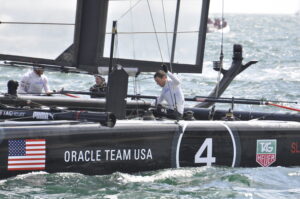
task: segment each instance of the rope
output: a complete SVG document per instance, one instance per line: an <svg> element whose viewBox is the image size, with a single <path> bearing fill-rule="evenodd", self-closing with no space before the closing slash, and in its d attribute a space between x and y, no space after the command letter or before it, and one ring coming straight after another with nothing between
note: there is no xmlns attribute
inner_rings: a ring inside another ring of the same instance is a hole
<svg viewBox="0 0 300 199"><path fill-rule="evenodd" d="M146 31L142 31L138 32L118 32L118 34L154 34L152 33L161 34L171 34L174 32L164 31L158 31L154 32ZM199 33L199 31L197 30L192 31L194 30L190 31L179 31L175 33L183 34L188 33L188 34L193 33ZM112 34L112 32L108 32L105 34Z"/></svg>
<svg viewBox="0 0 300 199"><path fill-rule="evenodd" d="M35 105L38 106L45 106L49 108L52 108L50 106L38 103L31 100L22 99L18 97L15 97L17 98L13 98L19 100L26 102L26 105L25 106ZM3 104L3 106L7 106L5 104L1 103L0 102L1 107ZM5 95L5 93L0 93L3 94ZM25 92L24 94L26 94Z"/></svg>
<svg viewBox="0 0 300 199"><path fill-rule="evenodd" d="M80 98L80 97L72 94L66 93L64 95L75 98Z"/></svg>
<svg viewBox="0 0 300 199"><path fill-rule="evenodd" d="M138 86L136 85L138 85L137 81L137 77L134 77L134 95L137 96L139 92L138 90ZM136 107L136 115L138 118L139 110L139 103L135 103L137 104ZM136 97L135 101L138 102L138 100Z"/></svg>
<svg viewBox="0 0 300 199"><path fill-rule="evenodd" d="M164 63L162 54L160 44L159 45L158 35L155 33L157 32L155 26L153 17L151 9L149 2L149 0L147 0L147 2L148 6L151 19L154 31L156 38L157 43L159 50L162 62L163 63Z"/></svg>
<svg viewBox="0 0 300 199"><path fill-rule="evenodd" d="M154 21L151 9L149 2L149 0L147 0L147 2L151 18L153 27L155 33L156 39L160 54L162 62L163 64L164 62L161 49L160 44L158 38L157 32L156 30ZM172 88L170 87L169 82L168 80L166 83L170 91L171 98L173 103L173 107L176 112L177 110L177 108L176 99L174 95L174 99L172 94L174 93ZM165 19L165 14L164 16L164 21ZM165 21L165 25L166 27L166 23ZM164 8L163 11L164 13ZM163 4L162 5L163 7Z"/></svg>
<svg viewBox="0 0 300 199"><path fill-rule="evenodd" d="M0 21L0 24L5 24L24 25L22 24L27 25L74 25L76 24L70 23L56 23L32 22L4 22ZM146 31L143 31L139 32L118 32L118 34L154 34L152 33L161 34L171 34L174 32L166 31L160 31L152 32ZM200 32L196 30L192 31L194 30L190 31L179 31L176 33L183 34L198 33ZM112 34L112 32L106 32L106 34Z"/></svg>
<svg viewBox="0 0 300 199"><path fill-rule="evenodd" d="M281 105L272 103L271 102L267 102L264 104L277 107L290 110L300 112L300 109L295 108Z"/></svg>
<svg viewBox="0 0 300 199"><path fill-rule="evenodd" d="M138 1L125 12L124 14L119 17L117 21L119 21L120 20L130 12L131 12L131 10L139 4L142 0L140 0Z"/></svg>
<svg viewBox="0 0 300 199"><path fill-rule="evenodd" d="M135 59L136 58L135 51L134 34L131 34L132 48L134 49L132 51L133 55L133 59ZM133 14L131 9L130 11L130 15L131 27L131 31L133 31ZM132 0L130 0L130 7L132 7Z"/></svg>
<svg viewBox="0 0 300 199"><path fill-rule="evenodd" d="M64 26L68 25L72 25L72 26L76 24L72 23L59 23L53 22L55 23L49 22L12 22L4 21L0 21L0 24L5 24L20 25L64 25Z"/></svg>
<svg viewBox="0 0 300 199"><path fill-rule="evenodd" d="M144 80L151 79L152 81L153 77L148 77L150 78L143 78L135 81L140 82L142 82ZM131 83L135 82L133 80L129 80L130 84Z"/></svg>
<svg viewBox="0 0 300 199"><path fill-rule="evenodd" d="M2 119L0 120L9 121L14 121L28 119L32 119L32 116L29 116L25 117L14 118L6 119Z"/></svg>

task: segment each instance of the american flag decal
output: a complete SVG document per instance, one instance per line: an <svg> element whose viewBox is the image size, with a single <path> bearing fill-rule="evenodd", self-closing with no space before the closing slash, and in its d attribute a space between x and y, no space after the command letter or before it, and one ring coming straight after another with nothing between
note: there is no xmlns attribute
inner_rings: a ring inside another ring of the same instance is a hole
<svg viewBox="0 0 300 199"><path fill-rule="evenodd" d="M45 139L21 139L19 140L9 140L8 143L8 170L44 170L45 168L46 152L46 143Z"/></svg>

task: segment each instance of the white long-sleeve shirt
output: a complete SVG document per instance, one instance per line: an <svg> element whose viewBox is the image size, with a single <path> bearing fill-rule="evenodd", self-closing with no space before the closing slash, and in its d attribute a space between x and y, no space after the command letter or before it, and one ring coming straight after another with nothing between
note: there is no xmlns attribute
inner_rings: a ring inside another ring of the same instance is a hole
<svg viewBox="0 0 300 199"><path fill-rule="evenodd" d="M48 80L46 76L42 74L41 76L38 75L33 71L27 73L22 77L20 85L18 89L18 93L23 94L21 93L41 94L43 88L46 93L49 92Z"/></svg>
<svg viewBox="0 0 300 199"><path fill-rule="evenodd" d="M171 73L172 72L168 72L167 75L170 79L167 79L166 83L162 89L162 91L160 96L157 101L157 104L159 104L163 101L165 100L167 102L168 106L168 108L174 110L176 104L176 108L179 113L183 114L184 110L184 103L185 101L183 93L180 86L180 81L176 75Z"/></svg>

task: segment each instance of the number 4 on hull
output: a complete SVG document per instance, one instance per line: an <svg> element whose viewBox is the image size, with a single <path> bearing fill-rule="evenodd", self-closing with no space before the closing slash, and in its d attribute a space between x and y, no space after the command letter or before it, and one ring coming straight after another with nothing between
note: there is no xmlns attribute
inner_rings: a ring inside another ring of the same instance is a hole
<svg viewBox="0 0 300 199"><path fill-rule="evenodd" d="M206 163L207 166L209 166L213 165L211 164L216 162L216 158L214 157L212 157L212 146L213 148L212 142L212 138L206 138L205 140L195 155L195 163ZM206 157L204 155L204 157L202 156L205 150L206 149L207 149L206 152L207 152Z"/></svg>

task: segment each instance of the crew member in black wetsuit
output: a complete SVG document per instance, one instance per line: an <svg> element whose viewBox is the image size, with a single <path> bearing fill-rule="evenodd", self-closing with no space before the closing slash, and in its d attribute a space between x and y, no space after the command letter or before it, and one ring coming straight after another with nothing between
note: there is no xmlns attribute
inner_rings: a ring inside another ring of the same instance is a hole
<svg viewBox="0 0 300 199"><path fill-rule="evenodd" d="M99 98L104 97L106 92L107 86L107 85L104 78L102 76L98 75L97 76L96 74L95 79L96 84L91 87L90 90L91 94L91 98Z"/></svg>
<svg viewBox="0 0 300 199"><path fill-rule="evenodd" d="M14 95L16 96L17 94L17 90L19 85L18 82L19 81L9 80L7 84L8 91L7 94L10 95Z"/></svg>

